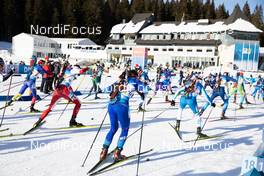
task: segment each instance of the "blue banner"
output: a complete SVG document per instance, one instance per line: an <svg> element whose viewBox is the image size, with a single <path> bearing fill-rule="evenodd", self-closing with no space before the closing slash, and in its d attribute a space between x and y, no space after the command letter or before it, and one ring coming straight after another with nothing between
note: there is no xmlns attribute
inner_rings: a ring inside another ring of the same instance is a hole
<svg viewBox="0 0 264 176"><path fill-rule="evenodd" d="M239 68L241 70L253 71L257 71L258 67L259 55L259 42L245 41L241 41L243 42L238 42L235 44L235 48L234 59L235 63Z"/></svg>

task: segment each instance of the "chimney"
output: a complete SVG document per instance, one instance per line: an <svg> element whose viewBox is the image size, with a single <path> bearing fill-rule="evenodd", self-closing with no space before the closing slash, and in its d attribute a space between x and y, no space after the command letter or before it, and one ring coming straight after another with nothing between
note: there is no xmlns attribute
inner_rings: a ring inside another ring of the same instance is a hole
<svg viewBox="0 0 264 176"><path fill-rule="evenodd" d="M122 23L125 24L126 22L125 18L124 20L123 18Z"/></svg>

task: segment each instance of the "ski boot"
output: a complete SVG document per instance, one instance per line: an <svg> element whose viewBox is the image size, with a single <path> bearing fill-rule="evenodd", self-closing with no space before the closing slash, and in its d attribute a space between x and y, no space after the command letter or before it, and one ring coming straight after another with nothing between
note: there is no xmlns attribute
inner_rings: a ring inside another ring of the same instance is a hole
<svg viewBox="0 0 264 176"><path fill-rule="evenodd" d="M208 136L207 135L202 133L201 130L202 132L201 127L197 127L197 134L199 138L207 138Z"/></svg>
<svg viewBox="0 0 264 176"><path fill-rule="evenodd" d="M41 112L41 111L34 108L34 104L31 104L30 109L30 113L34 113Z"/></svg>
<svg viewBox="0 0 264 176"><path fill-rule="evenodd" d="M241 105L243 104L240 104L238 109L243 109L245 108Z"/></svg>
<svg viewBox="0 0 264 176"><path fill-rule="evenodd" d="M7 102L7 106L10 106L13 102L12 98L11 100Z"/></svg>
<svg viewBox="0 0 264 176"><path fill-rule="evenodd" d="M141 107L143 106L139 106L138 108L138 112L146 112L146 110Z"/></svg>
<svg viewBox="0 0 264 176"><path fill-rule="evenodd" d="M113 157L114 161L119 161L124 159L127 157L125 155L121 155L121 153L122 149L118 148L114 151Z"/></svg>
<svg viewBox="0 0 264 176"><path fill-rule="evenodd" d="M166 95L165 98L165 102L172 102L168 99L168 95Z"/></svg>
<svg viewBox="0 0 264 176"><path fill-rule="evenodd" d="M222 112L221 115L220 119L222 120L229 119L226 117L224 112Z"/></svg>
<svg viewBox="0 0 264 176"><path fill-rule="evenodd" d="M104 160L106 158L108 151L108 147L104 145L100 154L100 161Z"/></svg>
<svg viewBox="0 0 264 176"><path fill-rule="evenodd" d="M95 101L97 99L101 99L101 98L97 96L97 92L95 95Z"/></svg>
<svg viewBox="0 0 264 176"><path fill-rule="evenodd" d="M69 124L70 127L81 127L85 126L81 123L76 122L75 118L76 120L76 116L72 116L72 117Z"/></svg>

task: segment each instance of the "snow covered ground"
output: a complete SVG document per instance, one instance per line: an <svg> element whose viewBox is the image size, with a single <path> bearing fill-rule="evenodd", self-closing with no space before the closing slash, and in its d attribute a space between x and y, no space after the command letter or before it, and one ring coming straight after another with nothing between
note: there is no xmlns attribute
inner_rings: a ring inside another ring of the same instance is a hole
<svg viewBox="0 0 264 176"><path fill-rule="evenodd" d="M264 104L259 101L251 105L245 105L246 108L242 110L237 110L238 106L231 102L226 115L235 119L223 121L211 121L220 117L221 107L214 108L204 131L207 135L223 135L213 139L198 141L194 147L193 142L185 143L180 141L173 129L169 126L168 122L175 123L177 111L178 99L175 107L171 107L169 103L164 103L164 99L160 92L146 108L143 136L142 151L154 148L152 152L146 154L141 157L139 172L139 176L191 176L195 175L204 176L209 176L222 175L228 176L239 175L243 158L253 154L261 142L261 137L264 119ZM107 94L100 94L101 100L93 100L93 96L83 100L86 95L78 96L83 103L76 121L89 125L89 128L71 129L62 129L62 127L67 127L72 114L73 104L69 105L62 117L58 120L59 117L66 104L58 104L46 119L47 122L38 130L26 136L16 136L4 138L0 138L0 176L7 176L15 175L22 176L59 176L86 175L87 171L98 161L103 141L109 128L109 118L107 117L103 127L86 162L85 167L81 167L86 154L91 145L100 124L106 112L106 108ZM10 128L10 131L0 132L0 136L11 133L15 134L22 133L31 128L34 122L39 118L40 114L28 114L22 111L31 104L27 102L17 101L15 105L7 108L2 128ZM99 175L132 176L136 175L136 170L137 158L122 163L120 167L112 168L108 171ZM185 140L196 138L195 131L196 133L195 120L189 108L184 111L185 116L181 125L181 130ZM142 112L136 112L138 95L132 98L131 109L131 118L130 135L141 126ZM124 148L123 154L128 155L137 153L139 144L140 131L128 138ZM74 90L82 80L79 90L86 93L91 84L90 79L87 75L83 81L82 76L74 83ZM37 109L44 110L46 106L50 102L51 96L49 96L42 101L36 104ZM103 77L102 80L108 84L116 80L118 73L112 72L110 77ZM118 131L111 146L110 150L115 147L120 131ZM1 90L8 88L9 80L1 84ZM11 90L11 96L18 92L20 86ZM211 107L209 107L203 115L204 119L208 116ZM13 82L21 81L21 77L14 77ZM204 102L200 98L198 103L201 107ZM8 92L2 92L1 95L6 95ZM250 96L249 101L254 102ZM40 94L41 98L46 95ZM158 118L152 119L159 114ZM1 106L5 104L2 101ZM221 104L220 100L217 104ZM66 101L62 100L61 103Z"/></svg>

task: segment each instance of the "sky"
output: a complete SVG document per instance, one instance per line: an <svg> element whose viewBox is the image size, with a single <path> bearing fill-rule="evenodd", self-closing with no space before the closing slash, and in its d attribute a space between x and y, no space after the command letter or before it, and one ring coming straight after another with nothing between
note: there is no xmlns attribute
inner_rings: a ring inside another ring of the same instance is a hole
<svg viewBox="0 0 264 176"><path fill-rule="evenodd" d="M214 0L216 6L220 5L220 4L224 3L224 4L226 8L229 12L230 14L233 10L233 9L237 3L240 5L241 9L243 8L244 4L248 1L250 7L251 13L254 12L255 6L258 5L262 4L263 9L264 7L264 0L219 0Z"/></svg>

